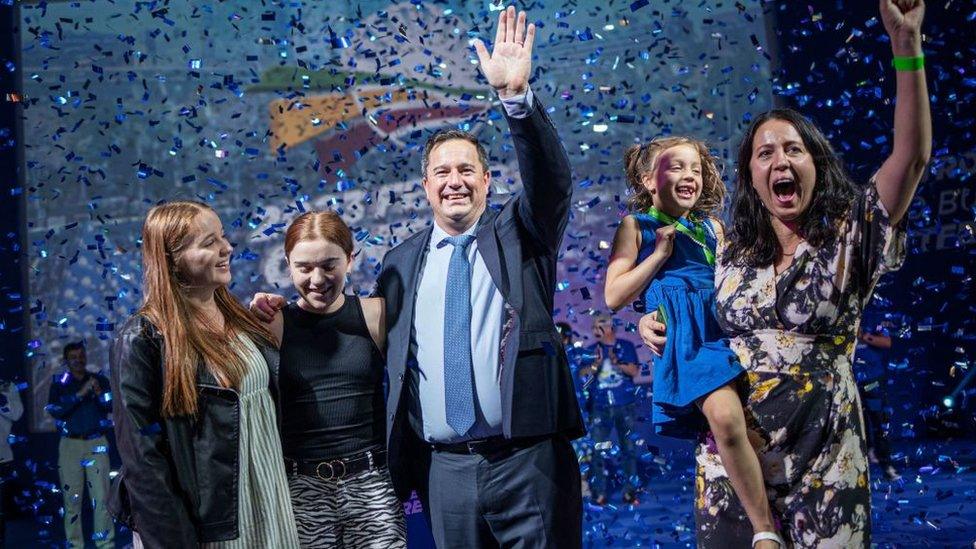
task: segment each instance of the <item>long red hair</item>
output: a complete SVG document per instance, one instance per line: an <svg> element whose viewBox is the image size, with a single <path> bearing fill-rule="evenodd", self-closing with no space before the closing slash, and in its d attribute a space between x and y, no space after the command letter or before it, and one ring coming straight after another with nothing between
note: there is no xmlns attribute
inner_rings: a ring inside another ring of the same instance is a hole
<svg viewBox="0 0 976 549"><path fill-rule="evenodd" d="M175 201L155 206L149 212L143 225L142 238L145 301L139 312L151 322L163 336L164 348L162 413L167 417L197 414L197 392L196 377L201 360L223 387L238 388L247 370L236 344L236 334L245 334L257 342L275 346L274 339L266 327L254 318L233 296L224 285L215 290L215 302L224 318L224 332L217 330L187 298L177 274L180 256L190 242L192 224L195 218L204 211L214 211L208 205L193 201Z"/></svg>

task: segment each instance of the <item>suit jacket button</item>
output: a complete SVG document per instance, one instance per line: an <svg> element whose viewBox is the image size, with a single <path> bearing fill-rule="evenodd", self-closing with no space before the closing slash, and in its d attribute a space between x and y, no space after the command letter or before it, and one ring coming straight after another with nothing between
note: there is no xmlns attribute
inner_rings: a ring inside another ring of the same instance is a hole
<svg viewBox="0 0 976 549"><path fill-rule="evenodd" d="M405 377L404 373L400 373L398 376L399 381L403 381Z"/></svg>

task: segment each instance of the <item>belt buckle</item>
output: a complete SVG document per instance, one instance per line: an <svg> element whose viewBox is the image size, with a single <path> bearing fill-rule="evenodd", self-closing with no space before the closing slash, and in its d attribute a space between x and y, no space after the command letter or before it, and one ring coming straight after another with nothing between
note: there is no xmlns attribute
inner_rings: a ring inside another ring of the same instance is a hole
<svg viewBox="0 0 976 549"><path fill-rule="evenodd" d="M340 480L345 476L347 471L345 462L339 458L334 460L320 462L316 467L315 472L317 477L325 481L336 481ZM323 476L320 469L323 465L329 467L329 476L327 477ZM342 465L342 472L336 475L336 465Z"/></svg>
<svg viewBox="0 0 976 549"><path fill-rule="evenodd" d="M345 462L341 459L337 459L332 461L332 465L330 465L334 475L332 480L341 480L346 474L347 470ZM338 475L334 474L336 469L336 465L342 465L342 473Z"/></svg>
<svg viewBox="0 0 976 549"><path fill-rule="evenodd" d="M317 465L315 470L316 476L322 480L326 481L333 480L335 475L335 471L330 461L323 461ZM323 465L328 466L329 468L329 474L328 478L323 476L320 470Z"/></svg>
<svg viewBox="0 0 976 549"><path fill-rule="evenodd" d="M346 474L346 462L340 459L338 459L332 462L336 464L342 465L342 473L335 476L335 480L341 480ZM335 465L333 465L332 468L333 472L335 469Z"/></svg>

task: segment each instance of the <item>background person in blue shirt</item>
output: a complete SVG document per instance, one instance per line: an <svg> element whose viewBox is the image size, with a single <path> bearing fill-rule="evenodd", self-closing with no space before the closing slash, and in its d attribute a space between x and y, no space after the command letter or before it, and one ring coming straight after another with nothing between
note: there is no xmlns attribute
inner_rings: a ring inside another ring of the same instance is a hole
<svg viewBox="0 0 976 549"><path fill-rule="evenodd" d="M888 367L893 341L883 324L876 324L868 321L865 314L854 357L854 374L861 400L868 450L869 461L879 464L886 478L893 481L901 479L892 459L889 441L890 436L887 399Z"/></svg>
<svg viewBox="0 0 976 549"><path fill-rule="evenodd" d="M589 423L588 394L589 387L581 374L583 370L590 370L585 364L592 362L593 358L589 350L574 342L575 333L568 322L557 322L555 326L560 336L568 358L570 370L573 376L576 393L584 423ZM590 469L592 460L593 448L592 440L588 434L573 441L572 444L582 471L586 472ZM588 479L584 474L581 478L581 492L583 497L592 497ZM589 375L585 378L593 377Z"/></svg>
<svg viewBox="0 0 976 549"><path fill-rule="evenodd" d="M584 385L584 380L580 373L584 368L584 364L592 361L592 357L586 348L576 344L574 341L574 333L571 325L566 322L557 322L555 326L561 338L563 346L566 351L570 369L573 375L577 398L580 405L584 421L587 421L587 415L589 411L586 405L588 402L588 386Z"/></svg>
<svg viewBox="0 0 976 549"><path fill-rule="evenodd" d="M58 464L61 488L64 500L64 526L68 547L77 548L86 547L82 526L82 502L86 486L93 511L93 533L91 537L97 548L114 547L114 526L105 506L108 491L110 466L107 440L104 433L111 425L106 415L111 411L111 397L109 381L102 375L90 373L86 370L87 360L84 342L68 343L63 350L63 357L67 370L53 378L46 409L55 419L61 435Z"/></svg>
<svg viewBox="0 0 976 549"><path fill-rule="evenodd" d="M594 445L593 459L589 477L593 504L602 505L606 503L608 474L605 459L613 445L610 438L612 432L616 430L616 443L619 451L615 457L622 473L623 501L629 504L637 503L635 479L637 471L636 454L631 436L636 415L637 387L631 378L640 372L636 348L631 342L617 338L612 317L608 315L601 315L594 318L593 333L597 342L587 348L587 355L592 357L589 366L580 370L589 394L588 410L590 422L589 433Z"/></svg>

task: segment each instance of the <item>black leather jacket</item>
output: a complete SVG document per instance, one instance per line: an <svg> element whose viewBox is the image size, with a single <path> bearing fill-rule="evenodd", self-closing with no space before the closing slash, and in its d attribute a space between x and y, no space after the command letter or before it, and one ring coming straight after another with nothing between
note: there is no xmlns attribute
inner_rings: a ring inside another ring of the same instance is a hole
<svg viewBox="0 0 976 549"><path fill-rule="evenodd" d="M111 378L115 432L123 466L113 483L108 506L114 517L138 533L147 548L177 548L196 547L199 543L236 539L238 535L239 417L239 395L235 390L222 388L202 364L197 371L198 413L196 417L161 418L163 384L162 369L164 348L161 334L145 317L133 316L119 331L111 352ZM269 365L270 390L277 406L278 351L255 342Z"/></svg>

